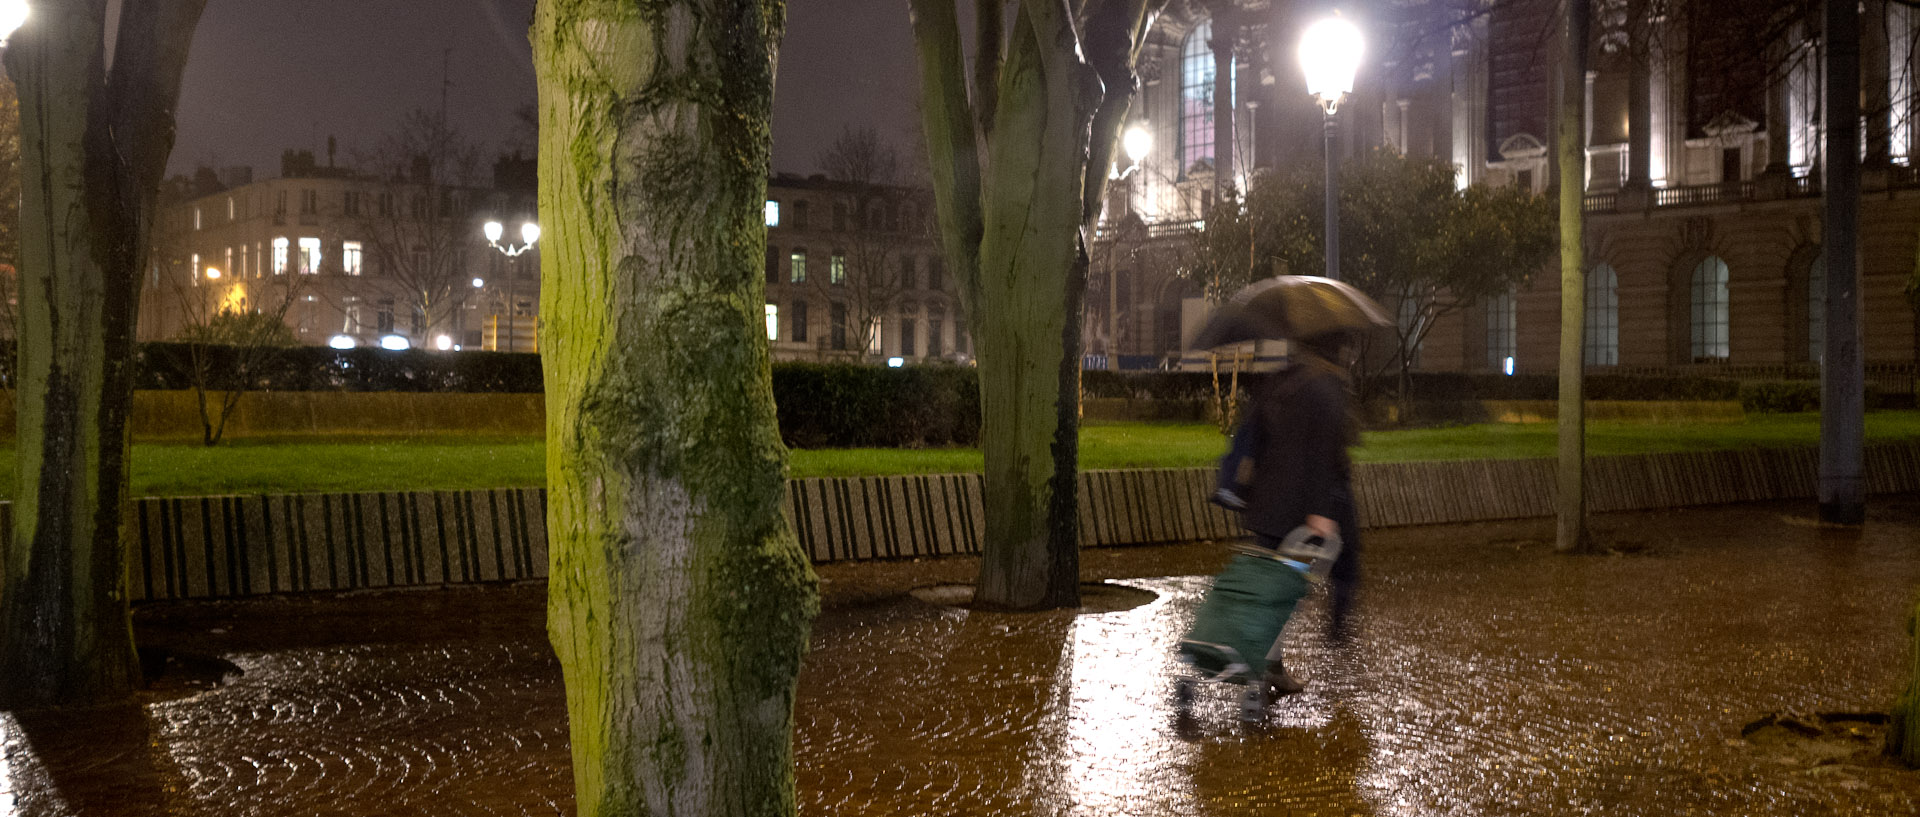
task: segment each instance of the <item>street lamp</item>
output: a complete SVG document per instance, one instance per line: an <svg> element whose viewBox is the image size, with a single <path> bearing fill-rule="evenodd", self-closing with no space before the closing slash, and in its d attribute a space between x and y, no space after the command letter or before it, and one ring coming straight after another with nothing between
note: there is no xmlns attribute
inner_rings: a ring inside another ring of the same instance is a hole
<svg viewBox="0 0 1920 817"><path fill-rule="evenodd" d="M540 227L536 223L529 221L522 224L520 232L523 244L517 245L499 243L504 231L503 225L497 221L488 221L483 226L483 231L489 245L504 254L508 260L507 305L509 325L506 351L514 352L517 325L515 290L517 271L514 266L519 255L532 249L541 234ZM483 285L482 279L474 278L475 288Z"/></svg>
<svg viewBox="0 0 1920 817"><path fill-rule="evenodd" d="M1363 40L1359 29L1343 18L1336 16L1311 24L1302 35L1299 54L1309 93L1316 98L1325 112L1326 190L1325 214L1326 224L1326 277L1337 280L1339 276L1338 209L1338 189L1336 145L1337 129L1336 111L1344 96L1351 92L1363 49Z"/></svg>
<svg viewBox="0 0 1920 817"><path fill-rule="evenodd" d="M0 44L4 44L5 40L24 23L29 14L29 4L23 0L0 0Z"/></svg>
<svg viewBox="0 0 1920 817"><path fill-rule="evenodd" d="M1135 125L1128 128L1123 135L1122 140L1123 151L1130 161L1130 165L1120 176L1125 178L1138 169L1143 158L1150 152L1153 142L1151 131L1140 125Z"/></svg>

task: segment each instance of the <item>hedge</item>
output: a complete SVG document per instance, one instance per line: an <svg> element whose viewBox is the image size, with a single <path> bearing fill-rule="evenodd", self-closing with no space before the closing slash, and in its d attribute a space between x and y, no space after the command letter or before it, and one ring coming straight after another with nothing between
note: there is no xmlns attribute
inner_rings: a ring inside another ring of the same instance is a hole
<svg viewBox="0 0 1920 817"><path fill-rule="evenodd" d="M977 442L980 422L978 387L974 369L950 365L889 368L843 364L779 363L773 366L772 381L782 435L788 445L805 448L838 447L908 447L938 445L970 445Z"/></svg>
<svg viewBox="0 0 1920 817"><path fill-rule="evenodd" d="M391 351L364 347L345 350L306 346L258 352L247 389L283 391L370 391L535 393L543 391L539 355L531 353L506 353L479 351L444 352L423 350ZM195 389L195 346L182 343L156 342L140 344L136 353L136 389ZM224 390L239 386L241 349L208 345L200 349L207 357L210 389Z"/></svg>

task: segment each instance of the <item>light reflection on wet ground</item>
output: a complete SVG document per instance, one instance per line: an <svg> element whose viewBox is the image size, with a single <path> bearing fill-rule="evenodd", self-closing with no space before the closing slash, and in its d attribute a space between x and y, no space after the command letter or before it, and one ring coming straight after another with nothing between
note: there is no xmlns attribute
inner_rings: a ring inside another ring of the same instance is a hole
<svg viewBox="0 0 1920 817"><path fill-rule="evenodd" d="M1231 689L1207 688L1192 720L1175 720L1168 705L1173 645L1222 556L1216 546L1089 553L1088 570L1158 594L1141 607L1094 614L991 615L929 605L898 594L907 586L968 578L969 561L828 567L828 611L818 623L797 706L796 758L803 815L1019 814L1108 815L1905 815L1920 812L1920 774L1880 765L1818 764L1741 740L1740 726L1771 711L1884 710L1902 678L1904 609L1920 577L1920 500L1879 504L1865 536L1822 530L1776 505L1604 518L1601 529L1641 554L1574 558L1547 553L1550 524L1535 522L1388 531L1371 537L1367 613L1360 643L1336 648L1323 640L1320 605L1310 601L1288 633L1289 665L1310 675L1308 691L1277 703L1263 725L1239 724ZM558 672L545 646L538 586L146 608L139 621L146 642L222 655L247 673L217 690L84 713L0 717L0 817L85 815L554 814L572 810Z"/></svg>

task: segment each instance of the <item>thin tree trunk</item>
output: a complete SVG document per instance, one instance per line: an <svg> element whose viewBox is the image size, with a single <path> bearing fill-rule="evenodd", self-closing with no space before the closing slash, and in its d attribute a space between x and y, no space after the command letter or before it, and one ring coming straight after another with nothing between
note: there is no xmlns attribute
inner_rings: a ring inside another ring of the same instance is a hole
<svg viewBox="0 0 1920 817"><path fill-rule="evenodd" d="M1583 368L1584 318L1584 185L1586 156L1585 101L1586 56L1590 0L1566 0L1558 106L1556 143L1560 182L1559 193L1561 310L1559 356L1558 454L1556 512L1556 549L1562 552L1584 552L1591 546L1586 524Z"/></svg>
<svg viewBox="0 0 1920 817"><path fill-rule="evenodd" d="M792 711L799 665L817 599L815 579L781 512L787 454L777 435L763 316L764 204L774 59L785 12L778 0L682 0L643 4L543 0L536 9L532 35L540 99L540 201L545 232L542 346L547 386L550 567L549 634L565 676L578 810L581 815L794 814Z"/></svg>
<svg viewBox="0 0 1920 817"><path fill-rule="evenodd" d="M983 200L986 215L977 275L984 300L976 349L980 365L985 504L999 511L986 517L986 539L998 545L985 551L975 601L987 606L1021 609L1077 605L1077 579L1059 584L1059 560L1077 560L1077 544L1051 552L1056 533L1071 532L1078 519L1052 517L1073 491L1077 464L1060 473L1061 454L1076 454L1077 424L1066 403L1076 398L1068 388L1077 327L1070 312L1082 300L1071 284L1084 281L1080 239L1087 130L1094 108L1087 95L1092 74L1075 52L1057 53L1058 41L1051 35L1068 26L1062 7L1040 2L1017 12L1007 61L1002 69Z"/></svg>
<svg viewBox="0 0 1920 817"><path fill-rule="evenodd" d="M1079 4L1045 0L1022 2L1007 38L1005 60L991 44L979 58L979 75L995 82L990 89L972 89L987 142L982 166L953 0L910 0L923 81L923 113L947 254L975 342L981 384L986 530L976 602L991 607L1030 609L1077 605L1077 414L1080 331L1087 263L1084 227L1103 184L1088 177L1103 173L1123 116L1109 115L1117 97L1122 114L1133 90L1131 69L1146 22L1160 2L1117 0ZM1085 11L1084 41L1070 11ZM1000 31L995 19L981 29Z"/></svg>
<svg viewBox="0 0 1920 817"><path fill-rule="evenodd" d="M22 284L13 542L5 549L0 608L0 706L25 708L97 702L124 697L138 678L127 604L125 526L134 325L144 258L158 186L174 136L172 115L190 38L205 0L155 0L123 4L117 33L106 30L107 0L36 5L33 19L10 39L5 62L20 92L22 127ZM112 72L106 69L104 46L116 42Z"/></svg>
<svg viewBox="0 0 1920 817"><path fill-rule="evenodd" d="M1562 552L1585 552L1592 547L1587 528L1584 474L1585 454L1584 382L1585 286L1584 210L1586 150L1585 96L1590 0L1568 0L1564 10L1561 72L1558 99L1556 147L1560 181L1559 194L1561 315L1559 350L1557 508L1556 549Z"/></svg>
<svg viewBox="0 0 1920 817"><path fill-rule="evenodd" d="M1821 416L1818 491L1819 514L1825 521L1858 526L1865 520L1864 467L1864 393L1863 334L1859 320L1860 266L1858 232L1860 195L1859 152L1860 33L1858 7L1850 0L1827 0L1825 11L1825 149L1821 152L1825 166L1824 248L1826 268L1825 335L1821 365Z"/></svg>

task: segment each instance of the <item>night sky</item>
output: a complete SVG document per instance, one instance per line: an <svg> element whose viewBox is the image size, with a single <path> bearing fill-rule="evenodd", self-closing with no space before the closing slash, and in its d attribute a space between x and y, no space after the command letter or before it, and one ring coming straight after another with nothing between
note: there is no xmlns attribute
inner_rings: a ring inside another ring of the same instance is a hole
<svg viewBox="0 0 1920 817"><path fill-rule="evenodd" d="M179 132L169 172L186 174L198 166L252 165L257 179L277 176L282 149L309 148L324 161L327 136L337 136L343 164L353 147L370 148L408 109L440 107L444 58L451 85L444 87L450 118L468 137L492 149L511 133L514 109L534 100L534 79L526 31L534 0L209 0L194 41L179 108ZM816 154L846 126L872 126L904 152L919 135L912 110L917 84L905 0L790 0L776 91L774 166L777 172L814 173Z"/></svg>

